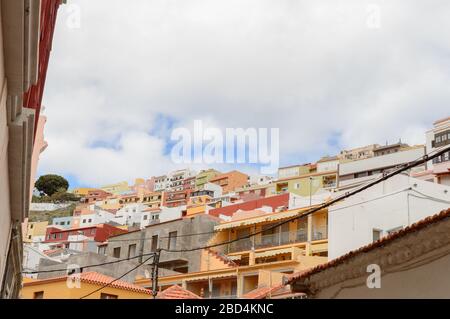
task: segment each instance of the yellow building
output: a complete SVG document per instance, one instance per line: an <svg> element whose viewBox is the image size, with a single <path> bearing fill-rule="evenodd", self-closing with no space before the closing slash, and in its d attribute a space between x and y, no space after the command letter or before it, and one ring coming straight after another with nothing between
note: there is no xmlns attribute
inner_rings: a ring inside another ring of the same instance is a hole
<svg viewBox="0 0 450 319"><path fill-rule="evenodd" d="M24 278L23 287L21 291L21 298L26 299L79 299L111 282L115 279L95 272L85 272L87 273L75 274L70 277L66 276L52 278L39 280ZM152 298L151 290L146 289L139 286L119 280L96 292L89 296L84 299L148 299Z"/></svg>
<svg viewBox="0 0 450 319"><path fill-rule="evenodd" d="M32 242L34 237L41 236L45 237L46 231L46 229L48 225L48 221L43 221L45 222L28 222L25 231L23 238L23 242L27 243L31 243Z"/></svg>
<svg viewBox="0 0 450 319"><path fill-rule="evenodd" d="M284 275L305 270L323 263L327 262L328 241L327 236L327 210L322 210L301 219L289 222L272 230L267 229L276 223L301 214L308 208L294 210L275 213L269 213L259 210L238 212L234 214L232 220L222 223L215 227L216 233L207 244L211 245L236 239L233 243L202 251L201 260L201 271L160 277L158 281L159 289L163 290L173 285L178 285L202 297L209 298L240 298L253 290L265 287L272 287L281 284ZM136 284L146 287L151 287L151 280L142 278L135 281ZM248 239L237 239L260 230L264 232Z"/></svg>
<svg viewBox="0 0 450 319"><path fill-rule="evenodd" d="M162 204L163 198L163 192L143 192L140 196L140 202L141 202L151 208L160 208Z"/></svg>
<svg viewBox="0 0 450 319"><path fill-rule="evenodd" d="M316 193L320 189L324 189L331 188L335 187L337 178L337 171L328 171L326 172L317 172L305 174L299 176L289 177L277 180L274 184L275 184L276 192L279 193L288 192L293 193L297 195L304 196L308 196Z"/></svg>
<svg viewBox="0 0 450 319"><path fill-rule="evenodd" d="M82 197L87 196L89 191L95 190L95 188L76 188L71 191L74 195L76 195Z"/></svg>
<svg viewBox="0 0 450 319"><path fill-rule="evenodd" d="M191 216L204 213L210 208L216 208L220 207L220 202L212 203L214 192L209 190L197 190L199 191L192 192L187 204L186 215Z"/></svg>
<svg viewBox="0 0 450 319"><path fill-rule="evenodd" d="M106 185L107 186L102 186L100 189L104 191L115 195L119 195L126 192L129 192L131 189L126 181L125 181L114 184Z"/></svg>

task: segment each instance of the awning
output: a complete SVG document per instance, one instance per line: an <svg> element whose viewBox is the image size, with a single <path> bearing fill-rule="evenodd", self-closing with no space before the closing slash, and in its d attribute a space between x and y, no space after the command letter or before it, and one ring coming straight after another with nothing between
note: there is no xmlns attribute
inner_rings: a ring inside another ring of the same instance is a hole
<svg viewBox="0 0 450 319"><path fill-rule="evenodd" d="M195 277L185 279L186 282L201 281L211 279L225 278L236 277L236 273L234 272L232 273L228 273L214 274Z"/></svg>
<svg viewBox="0 0 450 319"><path fill-rule="evenodd" d="M293 211L288 211L280 213L268 213L267 216L262 216L254 218L242 220L228 222L215 226L215 230L217 231L244 226L256 224L264 222L269 222L287 218L299 215L304 211L302 210L297 210Z"/></svg>
<svg viewBox="0 0 450 319"><path fill-rule="evenodd" d="M274 256L282 254L291 253L292 253L293 250L291 246L290 248L286 248L282 249L265 251L260 253L255 253L255 258L261 258Z"/></svg>

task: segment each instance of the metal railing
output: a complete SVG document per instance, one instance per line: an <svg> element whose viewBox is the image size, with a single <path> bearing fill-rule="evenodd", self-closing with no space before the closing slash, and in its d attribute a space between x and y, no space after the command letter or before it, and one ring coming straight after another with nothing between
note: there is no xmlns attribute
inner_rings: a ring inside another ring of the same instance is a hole
<svg viewBox="0 0 450 319"><path fill-rule="evenodd" d="M318 240L327 239L328 237L327 226L322 226L318 227L313 227L312 232L312 240Z"/></svg>
<svg viewBox="0 0 450 319"><path fill-rule="evenodd" d="M276 232L272 234L257 236L252 239L245 238L232 243L228 247L228 253L250 250L254 247L255 249L278 246L294 243L307 242L307 229L302 230L304 229L293 232ZM252 244L254 239L254 245Z"/></svg>

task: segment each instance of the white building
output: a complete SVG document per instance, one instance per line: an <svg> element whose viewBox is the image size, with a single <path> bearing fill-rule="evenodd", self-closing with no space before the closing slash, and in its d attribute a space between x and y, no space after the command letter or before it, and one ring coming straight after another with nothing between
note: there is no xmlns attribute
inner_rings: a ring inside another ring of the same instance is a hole
<svg viewBox="0 0 450 319"><path fill-rule="evenodd" d="M28 272L37 271L41 259L46 259L58 262L58 260L49 257L43 253L40 249L33 246L34 245L25 244L23 247L23 270L24 272ZM32 278L36 279L38 274L24 274L25 277Z"/></svg>
<svg viewBox="0 0 450 319"><path fill-rule="evenodd" d="M155 177L154 186L154 191L161 191L166 190L169 184L169 177L165 175L163 175L161 176Z"/></svg>
<svg viewBox="0 0 450 319"><path fill-rule="evenodd" d="M166 207L162 206L162 207L155 209L156 208L151 208L144 210L142 214L140 223L140 227L143 228L151 224L157 223L161 223L181 218L182 216L182 210L186 210L186 206L170 207Z"/></svg>
<svg viewBox="0 0 450 319"><path fill-rule="evenodd" d="M185 169L181 169L170 172L168 175L169 183L168 181L167 189L171 191L179 191L184 189L184 180L190 177L194 177L196 175L195 172L187 168Z"/></svg>
<svg viewBox="0 0 450 319"><path fill-rule="evenodd" d="M258 186L262 185L266 185L272 183L273 179L273 178L269 176L259 175L249 175L248 180L248 186L253 186L258 185Z"/></svg>
<svg viewBox="0 0 450 319"><path fill-rule="evenodd" d="M96 208L93 212L92 214L88 214L80 215L79 222L79 226L77 227L87 227L105 223L112 221L115 221L116 215L107 211Z"/></svg>
<svg viewBox="0 0 450 319"><path fill-rule="evenodd" d="M347 162L339 164L338 177L338 188L353 187L359 185L375 178L380 174L394 169L400 165L420 159L425 155L425 147L421 146L415 146L401 151L385 155L372 157L364 159ZM417 172L425 170L425 165L420 166L416 167L411 171Z"/></svg>
<svg viewBox="0 0 450 319"><path fill-rule="evenodd" d="M140 224L144 210L149 207L141 203L133 203L124 205L121 209L117 211L113 220L112 221L121 225L126 225L131 226L135 225Z"/></svg>
<svg viewBox="0 0 450 319"><path fill-rule="evenodd" d="M450 151L449 151L427 163L427 171L420 173L414 175L415 177L433 182L450 186ZM428 153L450 146L450 117L436 121L433 128L426 132L426 149Z"/></svg>
<svg viewBox="0 0 450 319"><path fill-rule="evenodd" d="M450 187L417 179L403 174L399 174L330 207L328 215L329 253L329 259L333 259L374 241L381 237L405 227L426 217L434 214L450 206Z"/></svg>

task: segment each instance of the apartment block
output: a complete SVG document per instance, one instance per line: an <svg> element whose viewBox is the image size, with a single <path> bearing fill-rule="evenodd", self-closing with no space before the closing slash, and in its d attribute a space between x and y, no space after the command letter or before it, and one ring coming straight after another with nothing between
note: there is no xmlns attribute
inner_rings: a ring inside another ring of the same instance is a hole
<svg viewBox="0 0 450 319"><path fill-rule="evenodd" d="M221 186L224 194L233 191L238 188L240 188L246 185L248 181L248 175L245 174L235 170L219 175L216 176L210 179L210 182L218 185Z"/></svg>

